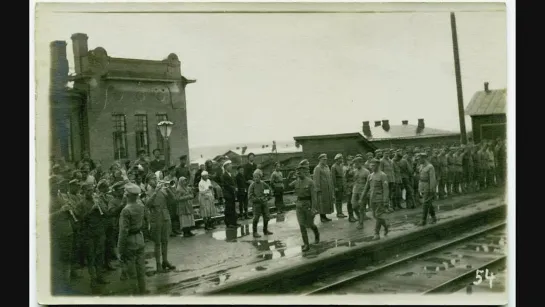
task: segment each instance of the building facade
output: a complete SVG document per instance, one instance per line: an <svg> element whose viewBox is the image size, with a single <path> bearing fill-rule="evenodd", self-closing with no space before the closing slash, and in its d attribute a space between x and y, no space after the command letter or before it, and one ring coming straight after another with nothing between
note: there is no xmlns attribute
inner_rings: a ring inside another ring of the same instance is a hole
<svg viewBox="0 0 545 307"><path fill-rule="evenodd" d="M117 58L109 56L104 48L98 47L92 50L88 50L88 38L86 34L77 33L71 36L74 56L75 75L68 76L66 53L66 43L62 41L51 42L52 81L50 102L53 122L51 126L52 154L61 156L70 161L77 161L81 159L83 152L87 151L92 159L108 164L115 160L136 159L138 149L144 148L150 154L157 147L170 157L171 161L183 154L189 155L186 98L186 85L196 81L186 79L181 73L181 64L176 54L171 53L164 60L156 61L136 59ZM165 120L173 122L172 131L167 144L160 133L156 124ZM73 88L66 88L67 81L73 81Z"/></svg>
<svg viewBox="0 0 545 307"><path fill-rule="evenodd" d="M403 120L400 125L391 125L389 120L374 121L373 127L369 121L364 121L362 131L366 139L378 148L392 148L415 147L423 147L437 145L449 145L460 142L461 133L426 127L424 119L418 119L417 125L411 125L408 120Z"/></svg>
<svg viewBox="0 0 545 307"><path fill-rule="evenodd" d="M505 139L507 131L506 128L507 118L506 114L507 98L507 94L506 89L490 90L488 82L484 82L484 91L479 91L474 94L465 112L471 117L473 136L473 141L477 143L483 140L494 140L498 138Z"/></svg>

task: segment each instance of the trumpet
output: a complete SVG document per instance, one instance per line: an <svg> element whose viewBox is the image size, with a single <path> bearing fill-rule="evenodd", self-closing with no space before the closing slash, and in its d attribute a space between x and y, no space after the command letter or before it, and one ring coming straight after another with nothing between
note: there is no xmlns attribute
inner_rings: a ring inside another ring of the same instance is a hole
<svg viewBox="0 0 545 307"><path fill-rule="evenodd" d="M159 180L158 183L160 185L166 186L167 185L171 188L175 188L176 186L176 180L167 181L161 180Z"/></svg>

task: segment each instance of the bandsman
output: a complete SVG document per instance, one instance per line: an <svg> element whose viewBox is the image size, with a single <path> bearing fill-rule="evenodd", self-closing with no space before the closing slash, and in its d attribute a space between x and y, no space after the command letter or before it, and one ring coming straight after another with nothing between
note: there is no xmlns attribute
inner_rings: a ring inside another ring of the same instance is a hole
<svg viewBox="0 0 545 307"><path fill-rule="evenodd" d="M419 162L422 166L419 173L419 192L422 197L423 210L422 221L418 225L422 226L426 225L427 221L428 213L432 219L431 223L433 224L436 223L436 219L435 212L433 205L434 195L436 190L437 180L436 182L435 170L433 165L429 162L427 153L419 153L418 158Z"/></svg>
<svg viewBox="0 0 545 307"><path fill-rule="evenodd" d="M347 216L342 213L342 202L344 198L344 190L345 178L343 170L343 158L342 154L337 154L334 159L334 163L331 167L331 177L333 184L334 189L335 207L337 214L337 218L344 218Z"/></svg>
<svg viewBox="0 0 545 307"><path fill-rule="evenodd" d="M302 247L302 251L305 252L310 249L307 228L310 228L314 232L315 244L319 243L320 239L320 234L318 229L314 222L314 217L317 212L317 196L314 182L305 174L308 170L308 166L299 165L296 170L298 178L289 185L294 188L297 197L296 208L296 214L304 245Z"/></svg>
<svg viewBox="0 0 545 307"><path fill-rule="evenodd" d="M375 234L372 240L379 240L381 227L384 227L384 236L388 236L389 228L388 224L383 216L390 198L389 195L389 179L387 175L379 169L379 161L375 159L370 161L370 165L373 171L368 177L363 193L363 197L368 199L373 217L375 220L375 228L374 230Z"/></svg>

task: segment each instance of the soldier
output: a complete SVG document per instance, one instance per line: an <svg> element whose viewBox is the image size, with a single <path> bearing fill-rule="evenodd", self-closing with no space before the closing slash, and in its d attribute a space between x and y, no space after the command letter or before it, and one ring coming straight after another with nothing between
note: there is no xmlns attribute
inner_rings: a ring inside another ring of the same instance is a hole
<svg viewBox="0 0 545 307"><path fill-rule="evenodd" d="M333 183L331 177L331 173L329 168L327 164L327 154L321 154L318 158L320 163L314 168L313 175L313 180L315 183L317 189L318 201L318 205L317 209L322 223L331 221L332 220L325 215L333 213L333 203L335 200Z"/></svg>
<svg viewBox="0 0 545 307"><path fill-rule="evenodd" d="M80 193L81 189L81 182L77 179L72 179L69 183L69 188L68 193L66 196L67 200L72 207L76 218L79 222L73 224L73 242L72 246L73 248L72 257L71 278L74 279L79 278L78 267L83 268L85 261L85 245L82 226L82 212L83 214L82 206L83 198Z"/></svg>
<svg viewBox="0 0 545 307"><path fill-rule="evenodd" d="M374 154L372 152L368 152L366 155L367 160L365 162L363 166L368 170L369 170L370 173L371 171L371 169L369 163L374 157Z"/></svg>
<svg viewBox="0 0 545 307"><path fill-rule="evenodd" d="M344 196L344 191L343 191L345 180L343 169L343 158L341 154L337 154L334 159L334 163L331 167L331 178L333 183L335 199L335 207L337 214L337 218L344 218L347 216L342 213L342 203Z"/></svg>
<svg viewBox="0 0 545 307"><path fill-rule="evenodd" d="M275 205L278 214L282 214L284 210L284 199L283 201L284 193L284 179L282 173L279 168L280 168L280 163L276 162L274 166L274 170L270 178L271 188L272 186L275 200Z"/></svg>
<svg viewBox="0 0 545 307"><path fill-rule="evenodd" d="M113 196L108 194L109 188L107 180L101 179L97 185L97 191L96 196L99 200L105 207L106 210L103 211L104 215L104 231L105 235L104 242L104 262L103 260L104 269L111 271L113 271L116 269L109 262L116 259L116 254L111 253L110 245L108 239L112 234L111 222L110 216L108 213L108 205Z"/></svg>
<svg viewBox="0 0 545 307"><path fill-rule="evenodd" d="M359 215L359 211L354 212L354 206L356 206L356 209L359 209L355 203L352 203L352 192L354 184L354 170L353 157L349 156L348 159L348 166L345 172L345 183L346 185L344 190L347 196L347 209L349 216L349 222L356 222L357 220L354 215L355 212L357 217Z"/></svg>
<svg viewBox="0 0 545 307"><path fill-rule="evenodd" d="M422 196L423 208L423 212L422 221L417 225L422 226L427 224L427 219L428 213L432 219L431 223L435 224L437 220L435 215L435 211L433 205L434 195L436 188L437 180L436 182L435 170L432 164L428 160L428 155L425 153L420 153L418 157L419 162L422 166L419 175L419 192Z"/></svg>
<svg viewBox="0 0 545 307"><path fill-rule="evenodd" d="M442 148L439 152L437 159L438 159L438 163L440 166L441 175L438 180L438 186L439 198L442 199L446 198L446 197L448 190L448 159L446 154L447 152L445 148Z"/></svg>
<svg viewBox="0 0 545 307"><path fill-rule="evenodd" d="M59 183L62 179L53 177L50 181L50 207L51 261L52 276L51 281L54 295L65 294L69 291L70 279L70 275L73 247L73 223L77 222L73 213L73 209L65 195L61 194Z"/></svg>
<svg viewBox="0 0 545 307"><path fill-rule="evenodd" d="M144 206L136 200L142 191L137 185L129 183L125 185L125 190L127 201L127 205L121 210L119 224L118 245L121 259L126 266L133 290L136 283L139 294L146 294L145 267L145 245L142 230L147 227L144 222L145 210Z"/></svg>
<svg viewBox="0 0 545 307"><path fill-rule="evenodd" d="M380 240L380 231L381 227L384 227L384 236L388 236L389 228L387 221L382 217L385 212L386 207L390 198L389 195L389 179L387 175L379 169L379 161L375 159L370 161L370 165L373 170L373 172L369 175L362 194L362 197L368 199L375 223L374 235L373 240Z"/></svg>
<svg viewBox="0 0 545 307"><path fill-rule="evenodd" d="M380 152L376 155L379 160L379 170L386 174L388 178L389 196L390 197L389 204L386 208L389 212L393 211L393 200L394 196L395 176L393 167L391 162L387 155L384 155L382 151L378 151Z"/></svg>
<svg viewBox="0 0 545 307"><path fill-rule="evenodd" d="M83 209L82 220L83 234L85 238L86 254L88 270L91 280L91 286L92 290L96 290L95 287L99 284L108 284L109 282L104 279L102 273L104 258L106 216L104 212L107 212L107 205L98 195L94 194L94 185L91 183L86 183L81 187L83 188L84 198L82 205Z"/></svg>
<svg viewBox="0 0 545 307"><path fill-rule="evenodd" d="M168 205L172 202L176 204L174 192L170 188L166 182L161 184L157 184L154 191L147 200L146 205L150 211L150 231L154 245L154 251L156 262L156 271L159 273L165 272L165 270L172 270L176 267L168 262L168 240L172 229L171 222L171 218Z"/></svg>
<svg viewBox="0 0 545 307"><path fill-rule="evenodd" d="M456 181L456 147L450 147L447 157L448 165L449 176L448 191L450 195L453 195L458 193L456 187L455 189Z"/></svg>
<svg viewBox="0 0 545 307"><path fill-rule="evenodd" d="M404 156L399 160L398 164L400 169L401 183L405 191L405 196L406 208L410 209L415 208L415 202L413 186L412 184L414 171L412 166L412 162L408 162L410 158L412 161L412 153L408 152L406 156Z"/></svg>
<svg viewBox="0 0 545 307"><path fill-rule="evenodd" d="M263 175L260 170L256 169L253 176L253 181L250 185L248 192L248 196L249 200L252 204L253 210L253 237L257 238L261 237L257 231L257 227L259 220L260 216L263 216L263 231L264 235L272 235L273 233L268 230L269 212L268 201L270 198L270 187L264 182L261 179Z"/></svg>
<svg viewBox="0 0 545 307"><path fill-rule="evenodd" d="M430 163L433 165L436 172L436 177L438 183L441 179L441 170L438 156L438 152L435 150L429 150L427 153L430 158ZM437 191L434 194L434 196L437 200L439 197L439 191Z"/></svg>
<svg viewBox="0 0 545 307"><path fill-rule="evenodd" d="M314 233L315 239L315 244L319 243L320 239L319 231L317 227L314 223L314 217L317 212L317 196L314 182L308 177L305 174L309 167L300 164L297 168L297 179L290 184L291 187L294 187L297 198L296 209L297 220L299 225L304 244L301 251L305 252L310 249L307 228L311 228Z"/></svg>
<svg viewBox="0 0 545 307"><path fill-rule="evenodd" d="M475 187L477 191L481 190L484 187L482 175L481 154L480 148L479 144L476 144L473 151L473 161L474 169Z"/></svg>
<svg viewBox="0 0 545 307"><path fill-rule="evenodd" d="M300 166L304 166L308 167L301 170L299 171L302 172L308 177L310 177L310 164L308 160L307 159L303 159L299 164Z"/></svg>
<svg viewBox="0 0 545 307"><path fill-rule="evenodd" d="M125 181L119 181L110 187L110 192L113 197L109 200L106 212L108 217L108 221L106 221L106 256L107 266L112 268L110 261L114 257L118 257L117 246L118 237L119 229L119 218L121 211L124 207L122 202L124 193L124 189Z"/></svg>
<svg viewBox="0 0 545 307"><path fill-rule="evenodd" d="M363 167L363 159L361 155L357 155L353 160L354 166L354 183L352 193L352 198L351 202L355 207L357 213L358 211L358 229L363 229L363 222L366 218L365 209L368 202L366 200L363 196L363 191L367 182L370 173L367 168Z"/></svg>
<svg viewBox="0 0 545 307"><path fill-rule="evenodd" d="M400 164L402 155L402 151L398 150L396 153L392 152L393 155L392 164L394 171L395 182L394 185L394 198L393 196L394 204L394 209L399 210L397 209L402 209L401 205L402 193L402 187L401 168Z"/></svg>

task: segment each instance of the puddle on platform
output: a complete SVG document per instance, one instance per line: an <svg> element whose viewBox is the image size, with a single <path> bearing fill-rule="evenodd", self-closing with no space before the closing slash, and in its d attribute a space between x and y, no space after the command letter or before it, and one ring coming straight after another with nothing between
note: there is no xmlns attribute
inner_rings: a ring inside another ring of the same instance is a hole
<svg viewBox="0 0 545 307"><path fill-rule="evenodd" d="M227 228L223 230L219 230L212 233L212 236L214 239L222 241L235 242L237 238L241 238L246 236L251 235L251 229L250 225L246 224L247 225L243 225L240 227L231 229Z"/></svg>
<svg viewBox="0 0 545 307"><path fill-rule="evenodd" d="M188 278L180 281L165 284L157 287L157 291L160 293L167 293L165 292L173 293L170 291L175 290L178 294L181 290L188 289L197 287L200 285L205 283L214 286L219 286L223 284L231 278L231 273L228 272L228 270L220 270L215 272L197 277ZM240 266L229 268L232 269L239 267Z"/></svg>

